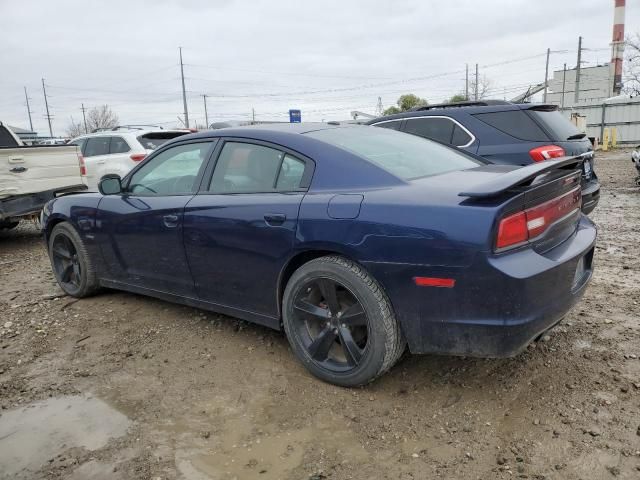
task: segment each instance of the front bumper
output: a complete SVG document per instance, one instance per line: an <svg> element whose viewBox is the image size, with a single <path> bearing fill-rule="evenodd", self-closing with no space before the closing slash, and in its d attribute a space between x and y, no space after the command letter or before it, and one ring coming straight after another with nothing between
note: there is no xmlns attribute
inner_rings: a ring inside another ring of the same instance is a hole
<svg viewBox="0 0 640 480"><path fill-rule="evenodd" d="M559 322L581 298L591 278L597 227L584 215L574 235L548 253L540 254L529 248L501 255L481 255L469 266L458 268L415 266L397 266L404 271L391 272L393 267L388 265L379 270L372 265L367 266L381 282L387 291L412 353L456 355L482 357L508 357L518 354L534 339ZM406 283L401 287L394 282L389 274L403 278L421 276L454 278L456 282L454 288L408 288Z"/></svg>

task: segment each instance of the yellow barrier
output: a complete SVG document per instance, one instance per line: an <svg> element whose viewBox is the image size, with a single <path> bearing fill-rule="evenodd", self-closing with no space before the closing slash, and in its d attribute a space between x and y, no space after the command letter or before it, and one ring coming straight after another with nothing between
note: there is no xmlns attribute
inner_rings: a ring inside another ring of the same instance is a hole
<svg viewBox="0 0 640 480"><path fill-rule="evenodd" d="M611 145L612 149L615 148L616 148L617 142L617 128L613 128L612 126L611 131Z"/></svg>
<svg viewBox="0 0 640 480"><path fill-rule="evenodd" d="M609 129L607 128L606 127L603 131L602 145L602 149L603 151L607 151L608 150L609 140L610 139L609 134Z"/></svg>

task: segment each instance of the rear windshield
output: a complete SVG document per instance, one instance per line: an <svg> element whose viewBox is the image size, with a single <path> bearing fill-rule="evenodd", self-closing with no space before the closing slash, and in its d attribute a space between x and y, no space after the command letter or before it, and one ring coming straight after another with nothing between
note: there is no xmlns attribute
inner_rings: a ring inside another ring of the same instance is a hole
<svg viewBox="0 0 640 480"><path fill-rule="evenodd" d="M448 147L424 138L388 129L372 127L348 127L315 131L305 134L310 136L349 151L386 170L401 179L408 180L434 175L456 170L470 169L482 164L468 156Z"/></svg>
<svg viewBox="0 0 640 480"><path fill-rule="evenodd" d="M148 150L154 150L169 140L189 133L190 132L151 132L137 137L138 140L143 147Z"/></svg>
<svg viewBox="0 0 640 480"><path fill-rule="evenodd" d="M548 141L549 139L543 130L523 111L519 110L511 110L487 113L475 114L474 117L504 133L518 139L528 141Z"/></svg>
<svg viewBox="0 0 640 480"><path fill-rule="evenodd" d="M532 116L548 131L552 138L550 139L557 141L565 141L570 139L576 139L583 138L585 135L581 132L565 117L558 110L548 111L531 109L527 112Z"/></svg>

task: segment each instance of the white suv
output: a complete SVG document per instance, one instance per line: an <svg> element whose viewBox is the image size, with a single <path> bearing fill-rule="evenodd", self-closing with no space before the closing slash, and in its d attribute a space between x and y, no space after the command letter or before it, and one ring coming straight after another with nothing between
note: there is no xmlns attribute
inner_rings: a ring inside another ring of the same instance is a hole
<svg viewBox="0 0 640 480"><path fill-rule="evenodd" d="M164 130L159 127L153 130L135 126L120 126L112 129L108 129L74 138L68 143L78 146L86 164L88 188L92 191L96 191L99 180L106 174L117 174L123 177L148 154L167 141L173 138L190 133L190 130Z"/></svg>

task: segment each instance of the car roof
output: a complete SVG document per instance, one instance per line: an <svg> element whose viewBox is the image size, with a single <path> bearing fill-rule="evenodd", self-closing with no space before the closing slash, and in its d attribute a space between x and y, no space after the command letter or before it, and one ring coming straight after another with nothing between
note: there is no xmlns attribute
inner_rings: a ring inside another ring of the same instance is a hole
<svg viewBox="0 0 640 480"><path fill-rule="evenodd" d="M84 138L98 137L103 136L117 136L132 135L136 137L144 135L151 133L171 133L178 132L186 134L190 133L186 131L178 129L150 129L146 130L138 129L130 129L132 130L120 129L114 130L108 129L110 130L103 130L80 135L71 139L72 141Z"/></svg>
<svg viewBox="0 0 640 480"><path fill-rule="evenodd" d="M230 127L203 131L188 135L189 139L248 135L246 136L262 137L266 134L272 133L281 134L302 134L314 131L339 128L347 128L356 126L358 125L336 122L329 122L325 123L317 122L307 122L303 123L280 123L253 125L249 126Z"/></svg>
<svg viewBox="0 0 640 480"><path fill-rule="evenodd" d="M537 103L515 103L498 100L486 100L488 101L470 102L459 102L448 104L441 104L429 105L422 107L417 107L411 110L391 115L380 116L365 123L369 125L385 121L408 118L434 116L446 116L454 118L457 116L470 115L480 113L486 113L519 110L542 109L557 109L556 105Z"/></svg>

